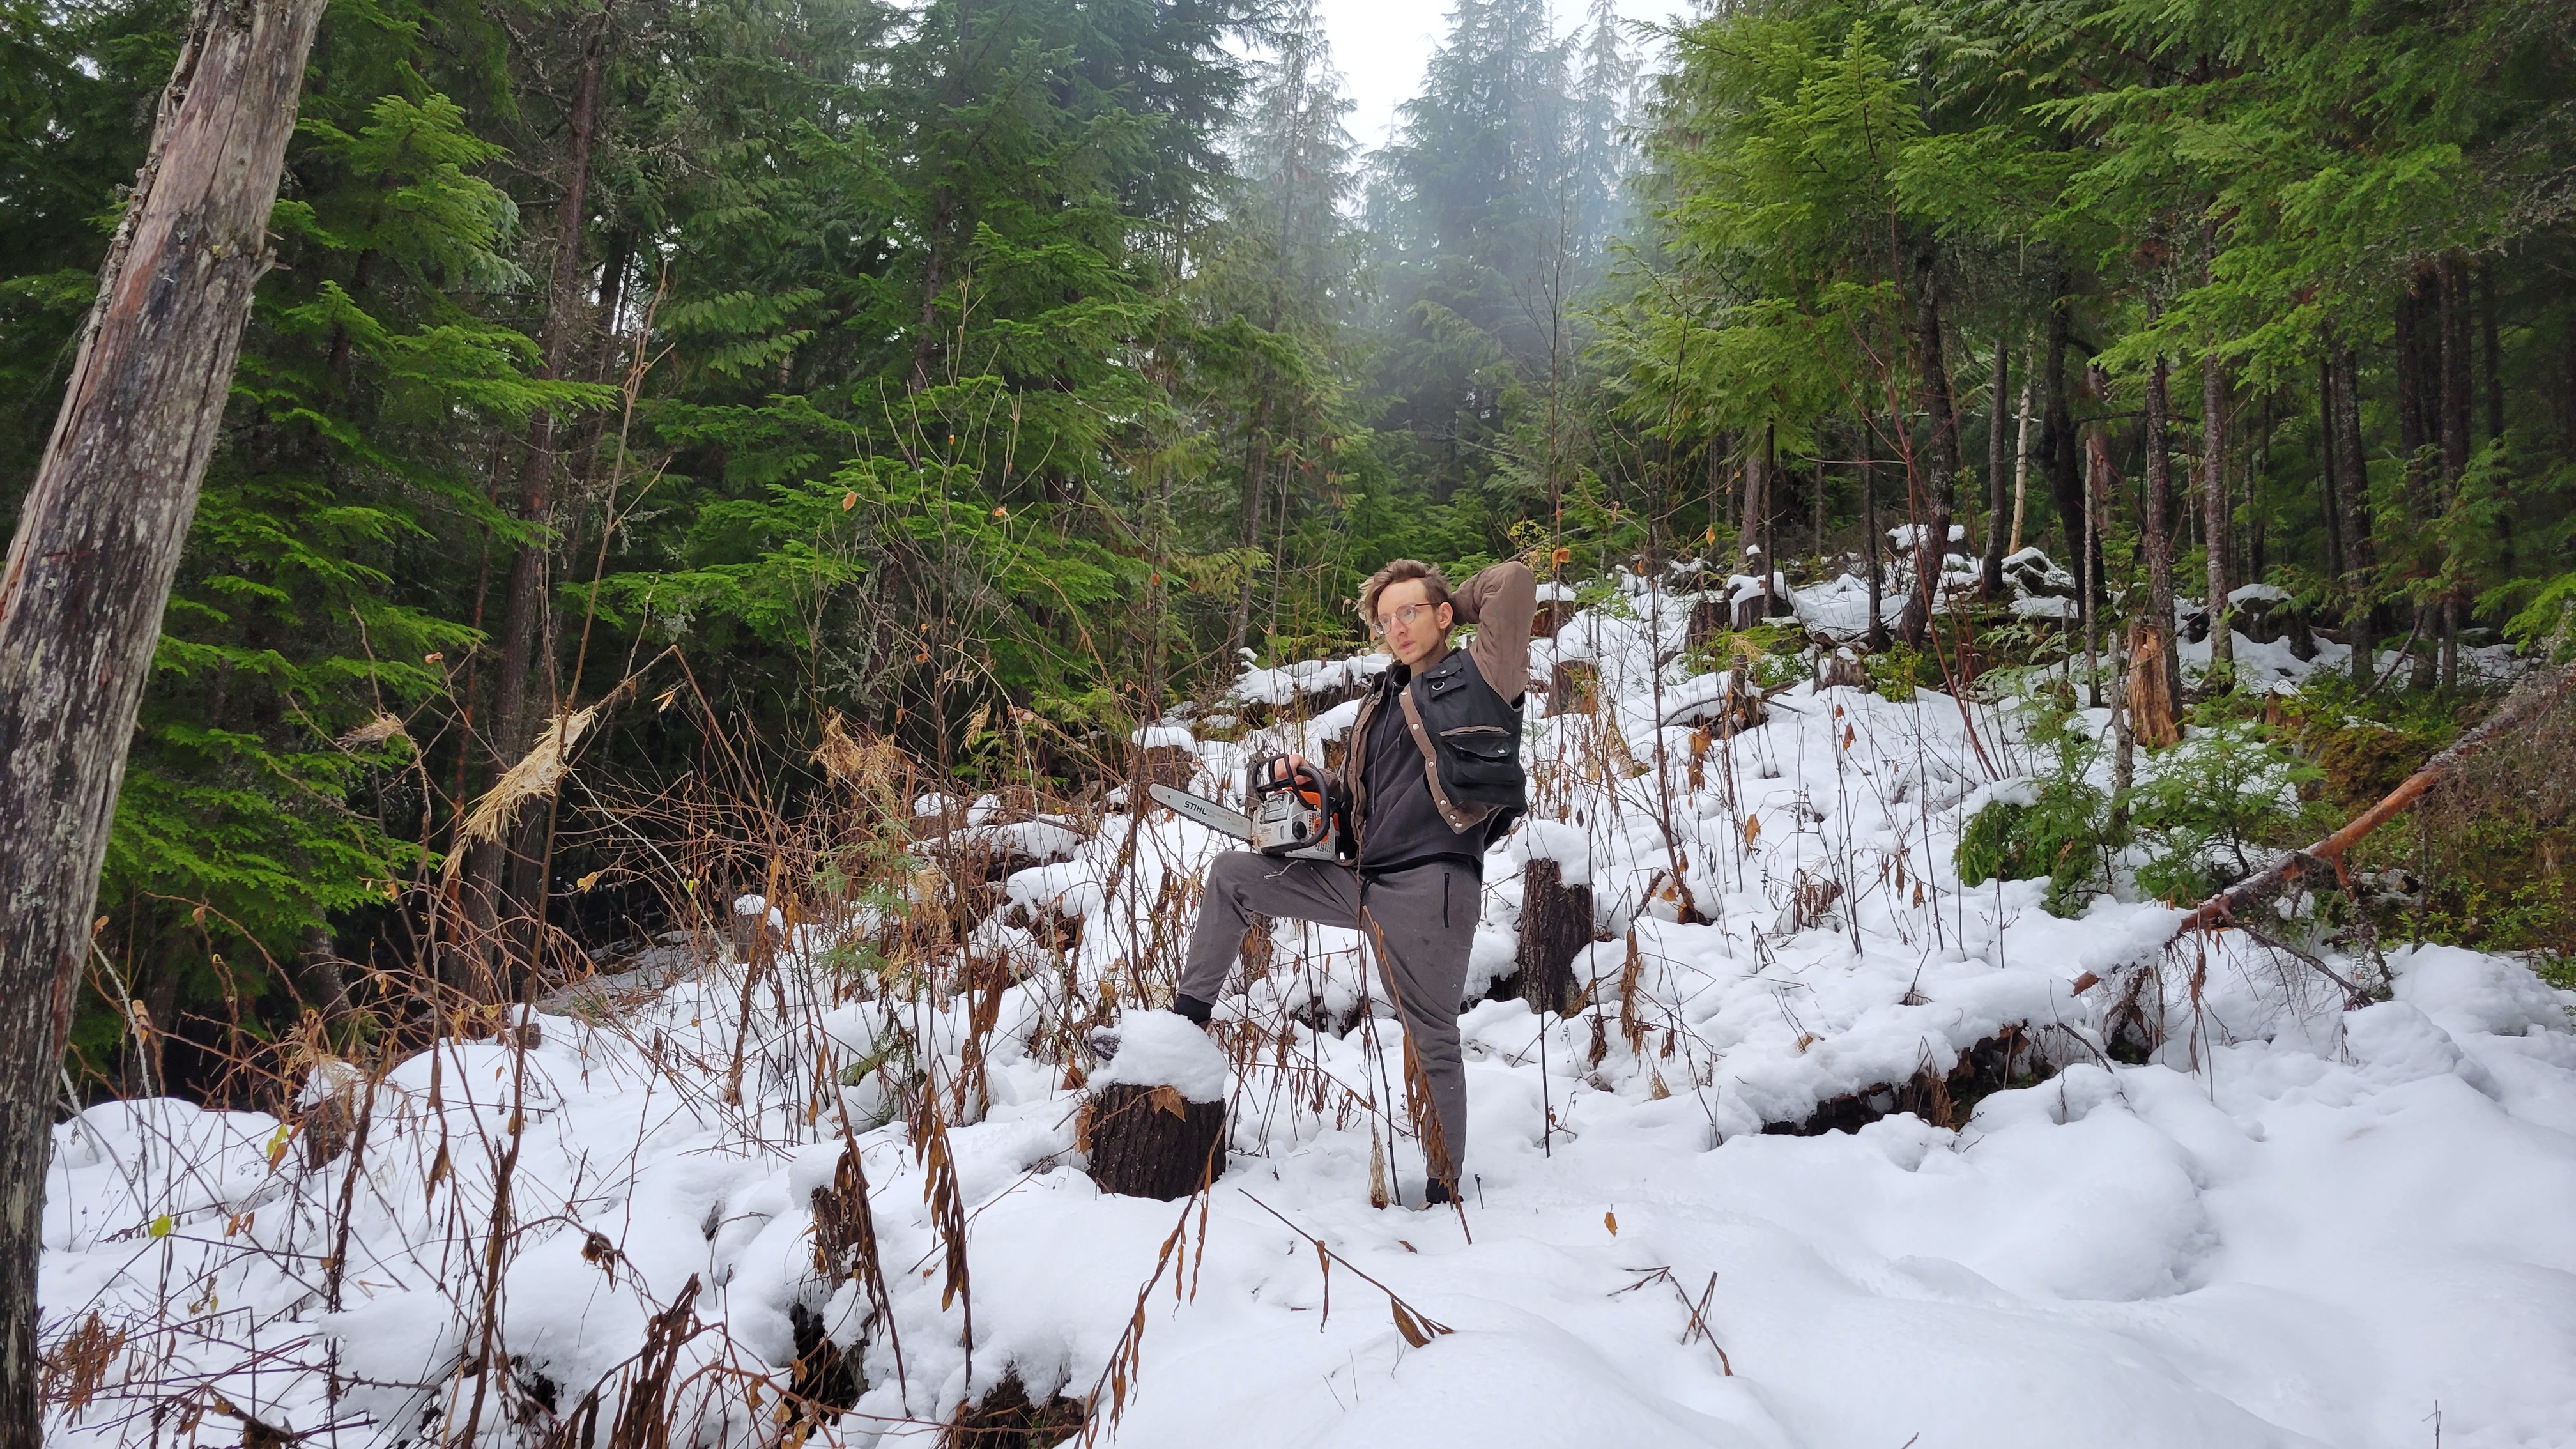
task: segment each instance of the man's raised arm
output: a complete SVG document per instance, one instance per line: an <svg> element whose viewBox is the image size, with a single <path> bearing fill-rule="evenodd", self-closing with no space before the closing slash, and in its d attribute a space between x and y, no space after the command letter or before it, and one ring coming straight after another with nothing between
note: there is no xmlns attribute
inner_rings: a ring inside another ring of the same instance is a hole
<svg viewBox="0 0 2576 1449"><path fill-rule="evenodd" d="M1456 589L1453 596L1458 622L1477 625L1477 631L1468 646L1470 655L1488 685L1507 700L1518 701L1527 689L1529 644L1536 603L1536 581L1529 567L1515 559L1485 568Z"/></svg>

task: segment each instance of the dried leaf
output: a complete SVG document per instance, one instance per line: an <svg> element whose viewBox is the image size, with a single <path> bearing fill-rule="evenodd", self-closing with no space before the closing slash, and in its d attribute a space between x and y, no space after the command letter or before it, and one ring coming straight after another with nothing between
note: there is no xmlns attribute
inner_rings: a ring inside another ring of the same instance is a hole
<svg viewBox="0 0 2576 1449"><path fill-rule="evenodd" d="M1187 1103L1177 1089L1168 1085L1154 1087L1149 1095L1155 1108L1180 1119L1187 1119Z"/></svg>
<svg viewBox="0 0 2576 1449"><path fill-rule="evenodd" d="M1611 1235L1616 1236L1618 1232L1618 1226L1614 1210L1605 1211L1604 1223Z"/></svg>
<svg viewBox="0 0 2576 1449"><path fill-rule="evenodd" d="M1323 1281L1321 1315L1319 1319L1319 1334L1329 1321L1330 1267L1330 1254L1321 1240L1314 1240Z"/></svg>
<svg viewBox="0 0 2576 1449"><path fill-rule="evenodd" d="M2090 971L2086 971L2077 977L2072 984L2071 991L2076 994L2080 994L2099 984L2102 978Z"/></svg>
<svg viewBox="0 0 2576 1449"><path fill-rule="evenodd" d="M1761 832L1761 828L1758 816L1749 815L1746 819L1744 829L1746 845L1750 847L1758 841Z"/></svg>
<svg viewBox="0 0 2576 1449"><path fill-rule="evenodd" d="M346 732L334 742L343 750L374 746L396 737L408 738L401 720L394 715L380 712L366 724Z"/></svg>
<svg viewBox="0 0 2576 1449"><path fill-rule="evenodd" d="M547 720L528 753L510 766L497 783L470 808L461 835L468 842L499 844L523 804L551 794L568 771L570 753L596 717L597 705ZM451 875L460 870L468 852L460 850L450 853L447 867Z"/></svg>
<svg viewBox="0 0 2576 1449"><path fill-rule="evenodd" d="M1407 1309L1401 1301L1390 1298L1390 1305L1397 1330L1411 1346L1417 1348L1428 1347L1432 1337Z"/></svg>

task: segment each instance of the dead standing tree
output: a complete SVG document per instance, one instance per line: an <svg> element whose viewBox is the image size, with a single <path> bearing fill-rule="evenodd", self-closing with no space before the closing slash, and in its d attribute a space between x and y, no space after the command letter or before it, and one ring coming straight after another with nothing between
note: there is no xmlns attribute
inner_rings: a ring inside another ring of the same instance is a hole
<svg viewBox="0 0 2576 1449"><path fill-rule="evenodd" d="M36 1261L56 1069L67 1037L114 805L162 617L220 423L255 287L272 262L266 232L324 0L201 0L157 114L152 144L110 248L60 411L0 577L0 917L0 1449L36 1449L39 1443Z"/></svg>

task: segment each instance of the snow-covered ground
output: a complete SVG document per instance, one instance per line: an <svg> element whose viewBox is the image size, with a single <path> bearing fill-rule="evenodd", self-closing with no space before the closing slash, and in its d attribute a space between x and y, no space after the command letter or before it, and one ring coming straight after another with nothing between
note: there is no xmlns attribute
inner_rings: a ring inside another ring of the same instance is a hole
<svg viewBox="0 0 2576 1449"><path fill-rule="evenodd" d="M1926 691L1907 702L1801 684L1771 699L1771 723L1728 740L1667 724L1713 690L1677 664L1690 603L1639 585L1535 651L1600 667L1602 709L1530 721L1537 820L1489 859L1471 989L1511 971L1525 860L1543 855L1593 890L1601 939L1576 964L1582 1010L1544 1020L1516 998L1466 1007L1471 1114L1465 1210L1424 1211L1391 1010L1368 986L1354 933L1285 923L1219 1008L1232 1154L1205 1197L1177 1204L1102 1195L1082 1171L1077 1119L1089 1029L1118 1019L1159 1058L1190 1053L1136 1013L1167 997L1204 863L1227 842L1164 811L1047 828L1056 863L1017 873L959 964L853 956L882 915L794 928L774 973L721 962L633 1007L534 1017L536 1030L414 1055L369 1089L318 1071L311 1092L367 1099L366 1147L321 1162L274 1119L157 1102L108 1104L57 1129L41 1283L49 1337L123 1330L79 1411L56 1408L56 1442L240 1442L246 1417L320 1446L547 1438L598 1384L605 1436L658 1315L688 1292L661 1407L677 1443L934 1442L944 1422L1012 1376L1034 1401L1092 1396L1101 1441L1134 1446L2250 1446L2559 1445L2576 1443L2576 1002L2513 961L2440 947L2389 954L2390 999L2355 1012L2311 969L2230 934L2172 940L2175 910L2103 898L2074 921L2041 910L2042 881L1961 888L1949 856L1969 812L2032 768L2007 711ZM1983 1098L1956 1131L1904 1114L1814 1138L1761 1131L1954 1063L2009 1026L2054 1074ZM857 1350L869 1385L850 1413L818 1427L779 1416L802 1325ZM864 1170L890 1322L816 1238L816 1189L846 1190L845 1152ZM1348 706L1214 743L1163 725L1152 742L1196 751L1214 790L1260 753L1320 745L1348 725ZM1250 676L1249 702L1279 703L1369 671L1344 664ZM2124 1001L2164 1033L2146 1065L2114 1060L2107 1013ZM886 1114L908 1093L937 1104L915 1133ZM1408 1333L1391 1299L1453 1331ZM509 1211L493 1204L517 1126Z"/></svg>

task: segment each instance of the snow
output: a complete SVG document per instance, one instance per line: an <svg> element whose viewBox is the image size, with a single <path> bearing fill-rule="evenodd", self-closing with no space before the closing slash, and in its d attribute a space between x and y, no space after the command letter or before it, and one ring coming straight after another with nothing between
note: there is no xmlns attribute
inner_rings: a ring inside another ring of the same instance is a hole
<svg viewBox="0 0 2576 1449"><path fill-rule="evenodd" d="M1355 931L1277 921L1268 966L1235 973L1210 1034L1163 1010L1202 874L1231 840L1163 810L965 825L1050 862L1014 873L958 954L853 970L854 927L804 926L758 979L723 953L638 1003L541 1018L542 1031L417 1049L372 1084L331 1059L309 1064L300 1105L344 1098L367 1109L368 1147L311 1165L295 1123L164 1100L105 1103L58 1124L46 1187L41 1289L49 1345L96 1313L129 1338L87 1408L51 1410L49 1444L240 1443L231 1407L324 1447L460 1440L478 1388L483 1437L533 1446L596 1384L609 1416L653 1317L699 1280L664 1415L675 1446L775 1443L800 1312L862 1358L869 1384L853 1410L803 1442L929 1448L956 1409L1016 1373L1034 1398L1092 1393L1133 1324L1142 1336L1109 1444L1620 1446L2178 1445L2416 1449L2438 1402L2447 1446L2576 1446L2575 1002L2514 959L2431 945L2386 954L2387 1000L2347 1013L2333 984L2233 932L2173 939L2178 911L2146 899L2098 897L2072 920L2042 910L2045 881L1959 884L1949 854L1974 809L2032 796L2038 760L1994 701L1791 687L1764 726L1712 742L1674 714L1721 697L1682 653L1693 596L1650 586L1577 613L1532 658L1596 663L1602 708L1527 721L1535 814L1487 858L1461 1021L1470 1104L1464 1213L1372 1207L1373 1160L1400 1202L1420 1203L1423 1162L1403 1107L1402 1029ZM1076 1144L1082 1032L1113 1017L1120 1047L1087 1080L1166 1085L1229 1106L1228 1165L1204 1200L1173 1204L1103 1195ZM1524 863L1543 857L1592 889L1601 938L1576 958L1577 1016L1481 998L1514 970ZM2054 1075L1985 1096L1955 1131L1906 1112L1815 1138L1763 1131L1950 1066L2010 1026ZM875 1321L861 1284L818 1274L815 1205L853 1142L866 1177L892 1321ZM1249 759L1347 730L1352 704L1188 748L1223 789ZM515 1125L518 1154L491 1331L506 1371L475 1380L495 1182ZM1354 659L1246 672L1236 697L1275 706L1374 677ZM1847 578L1800 589L1801 620L1851 631L1867 591ZM2330 643L2309 663L2238 639L2239 667L2287 684L2345 659ZM931 1189L952 1177L972 1279L954 1294ZM2111 1050L2122 1002L2164 1028L2143 1064ZM1456 1332L1409 1345L1387 1293ZM325 1279L345 1197L348 1253L335 1309ZM1821 915L1789 909L1818 880L1844 888ZM936 1102L938 1151L901 1112ZM2373 982L2380 966L2334 954L2336 971Z"/></svg>
<svg viewBox="0 0 2576 1449"><path fill-rule="evenodd" d="M1590 884L1592 859L1590 841L1583 830L1559 821L1531 819L1504 844L1505 857L1516 865L1532 860L1550 860L1560 867L1560 884L1570 887Z"/></svg>
<svg viewBox="0 0 2576 1449"><path fill-rule="evenodd" d="M1279 706L1309 696L1361 688L1376 679L1393 661L1383 653L1372 653L1331 661L1307 660L1273 668L1248 668L1239 675L1229 697L1246 705Z"/></svg>
<svg viewBox="0 0 2576 1449"><path fill-rule="evenodd" d="M1122 1084L1175 1087L1185 1099L1196 1102L1217 1102L1226 1099L1227 1061L1224 1053L1199 1026L1170 1011L1139 1011L1124 1015L1117 1026L1118 1045L1114 1059L1090 1076L1091 1086Z"/></svg>
<svg viewBox="0 0 2576 1449"><path fill-rule="evenodd" d="M1166 725L1154 725L1131 732L1131 742L1143 748L1192 748L1196 743L1194 735L1185 727Z"/></svg>
<svg viewBox="0 0 2576 1449"><path fill-rule="evenodd" d="M2287 603L2293 596L2286 590L2277 586L2263 583L2250 583L2230 591L2226 597L2230 606L2241 606L2252 602Z"/></svg>

